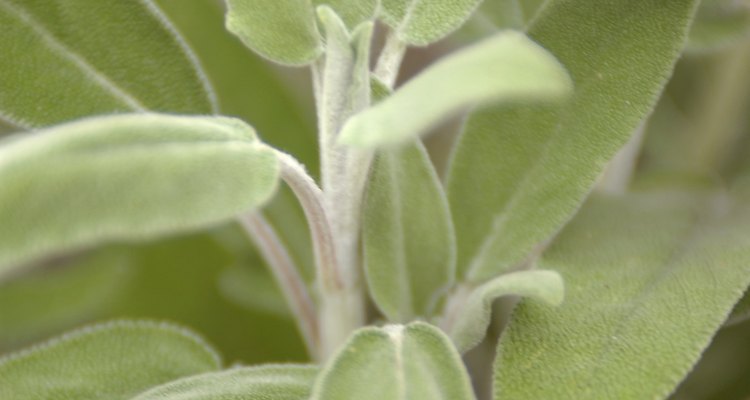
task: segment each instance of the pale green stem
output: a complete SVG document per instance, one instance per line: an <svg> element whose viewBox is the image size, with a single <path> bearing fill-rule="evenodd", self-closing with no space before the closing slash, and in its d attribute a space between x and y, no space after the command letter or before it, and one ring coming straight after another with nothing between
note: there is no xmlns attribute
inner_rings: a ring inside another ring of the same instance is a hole
<svg viewBox="0 0 750 400"><path fill-rule="evenodd" d="M386 41L378 59L374 72L375 77L390 89L393 89L398 77L401 64L406 51L406 44L401 41L394 32L389 32L386 38Z"/></svg>
<svg viewBox="0 0 750 400"><path fill-rule="evenodd" d="M318 323L315 306L304 281L299 274L296 266L273 228L260 213L254 213L240 218L240 224L246 231L267 263L289 306L295 318L310 355L315 360L318 356L320 343Z"/></svg>

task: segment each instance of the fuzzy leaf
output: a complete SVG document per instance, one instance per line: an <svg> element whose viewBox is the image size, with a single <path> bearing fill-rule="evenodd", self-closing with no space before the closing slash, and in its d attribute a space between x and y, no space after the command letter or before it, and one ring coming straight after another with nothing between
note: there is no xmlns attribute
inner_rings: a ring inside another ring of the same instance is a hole
<svg viewBox="0 0 750 400"><path fill-rule="evenodd" d="M227 0L228 9L226 19L226 28L241 39L246 46L255 52L275 62L288 65L304 65L310 63L322 53L322 46L319 34L316 27L314 9L310 0Z"/></svg>
<svg viewBox="0 0 750 400"><path fill-rule="evenodd" d="M455 321L447 322L451 329L447 332L462 353L476 346L484 337L490 322L493 302L500 297L512 295L527 297L555 306L561 305L564 295L564 285L561 277L556 271L542 270L531 270L508 273L500 276L480 286L472 291L455 317Z"/></svg>
<svg viewBox="0 0 750 400"><path fill-rule="evenodd" d="M337 12L340 17L345 23L347 27L351 30L353 29L362 22L373 19L378 5L378 0L311 0L315 6L323 5L327 5Z"/></svg>
<svg viewBox="0 0 750 400"><path fill-rule="evenodd" d="M647 193L618 197L593 197L540 260L540 267L558 270L565 279L567 300L558 308L551 309L528 302L521 303L500 342L495 368L495 399L660 399L668 396L690 370L750 283L750 209L748 197L696 197L671 193Z"/></svg>
<svg viewBox="0 0 750 400"><path fill-rule="evenodd" d="M702 0L695 22L690 32L687 50L693 52L701 52L723 48L750 36L750 5L747 1L725 0Z"/></svg>
<svg viewBox="0 0 750 400"><path fill-rule="evenodd" d="M364 147L375 147L402 143L424 133L446 119L474 105L513 100L546 99L562 97L570 92L570 81L563 69L551 55L520 32L506 31L497 34L474 45L456 52L441 60L407 83L391 96L365 111L352 117L344 126L340 135L340 141L351 146Z"/></svg>
<svg viewBox="0 0 750 400"><path fill-rule="evenodd" d="M186 117L151 114L137 114L87 119L58 126L23 137L10 137L0 148L0 220L4 221L0 235L0 277L39 257L114 240L139 240L215 224L259 206L274 193L279 169L273 151L258 141L252 128L236 119L214 117Z"/></svg>
<svg viewBox="0 0 750 400"><path fill-rule="evenodd" d="M617 0L598 1L593 7L589 0L549 1L530 29L530 36L551 52L568 68L577 90L570 102L556 105L508 105L475 113L467 123L451 167L448 189L457 234L459 275L473 282L483 281L522 263L572 217L606 165L652 108L670 73L683 45L696 0L645 1L634 4Z"/></svg>
<svg viewBox="0 0 750 400"><path fill-rule="evenodd" d="M150 390L135 397L131 400L236 400L251 399L274 400L307 400L317 371L317 367L296 365L272 365L268 366L235 368L219 372L213 372L189 377L168 383Z"/></svg>
<svg viewBox="0 0 750 400"><path fill-rule="evenodd" d="M432 400L436 399L475 400L468 376L460 357L448 338L438 329L425 323L417 322L406 326L392 325L381 328L365 328L358 330L329 362L316 380L311 400L382 400Z"/></svg>
<svg viewBox="0 0 750 400"><path fill-rule="evenodd" d="M363 217L363 253L368 285L375 302L391 322L407 322L418 316L430 316L441 296L445 294L455 275L455 240L446 197L436 172L423 145L419 142L401 148L385 150L379 153L373 165L367 191Z"/></svg>
<svg viewBox="0 0 750 400"><path fill-rule="evenodd" d="M190 332L170 325L145 322L120 321L82 329L52 340L42 345L0 359L0 399L44 399L109 400L128 399L148 388L186 376L217 370L220 365L219 357L199 338Z"/></svg>
<svg viewBox="0 0 750 400"><path fill-rule="evenodd" d="M149 110L207 114L217 110L213 93L194 56L158 8L149 0L130 1L110 0L0 0L0 25L3 29L0 50L0 117L22 127L36 127L49 125L94 114Z"/></svg>
<svg viewBox="0 0 750 400"><path fill-rule="evenodd" d="M399 38L406 43L420 46L424 46L439 40L460 27L471 15L483 0L433 0L429 1L415 0L382 0L381 3L384 22L394 29Z"/></svg>

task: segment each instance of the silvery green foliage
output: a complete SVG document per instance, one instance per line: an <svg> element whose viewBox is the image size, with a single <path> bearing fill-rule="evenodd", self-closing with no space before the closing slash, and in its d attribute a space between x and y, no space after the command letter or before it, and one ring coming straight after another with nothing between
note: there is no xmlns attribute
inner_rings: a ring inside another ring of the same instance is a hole
<svg viewBox="0 0 750 400"><path fill-rule="evenodd" d="M113 240L141 240L169 233L210 226L257 207L269 199L277 185L278 168L275 153L257 139L252 128L239 120L222 117L191 117L154 114L132 114L92 118L60 125L23 136L11 136L0 145L0 180L4 183L0 195L0 217L4 224L0 236L0 279L29 263L52 254L79 249Z"/></svg>
<svg viewBox="0 0 750 400"><path fill-rule="evenodd" d="M399 148L381 151L373 164L364 207L363 234L364 245L363 250L364 266L370 291L374 301L391 322L407 322L418 317L428 317L434 314L440 301L454 282L455 270L455 239L446 197L436 173L422 144L418 142Z"/></svg>
<svg viewBox="0 0 750 400"><path fill-rule="evenodd" d="M46 1L2 0L0 4L0 24L3 30L0 48L0 118L24 128L45 126L95 114L146 110L185 113L211 113L217 110L215 97L194 55L163 14L151 0L120 1L116 0L54 0Z"/></svg>
<svg viewBox="0 0 750 400"><path fill-rule="evenodd" d="M254 51L276 62L292 65L303 65L311 62L322 53L322 45L315 22L313 5L310 0L227 0L228 11L226 21L227 29L241 39L245 45Z"/></svg>
<svg viewBox="0 0 750 400"><path fill-rule="evenodd" d="M750 216L747 193L738 188L730 194L646 193L618 196L594 196L540 261L541 267L557 269L566 279L566 302L554 311L526 302L518 309L499 346L495 372L495 399L518 398L600 399L605 398L666 398L690 370L750 283L750 237L747 233ZM633 363L649 368L634 368Z"/></svg>
<svg viewBox="0 0 750 400"><path fill-rule="evenodd" d="M548 1L529 27L529 36L553 53L570 73L576 89L569 102L554 104L508 104L482 110L469 117L458 143L449 175L448 192L456 228L459 275L471 281L482 281L523 264L543 246L578 209L606 165L653 107L685 43L687 32L697 1L681 0L666 2L647 1L637 6L617 0L599 1L594 7L586 0Z"/></svg>
<svg viewBox="0 0 750 400"><path fill-rule="evenodd" d="M400 144L426 132L448 118L476 105L529 100L560 99L571 92L571 83L565 71L552 55L519 32L505 31L445 57L397 90L388 98L350 119L342 129L339 141L350 146L365 147L378 147Z"/></svg>
<svg viewBox="0 0 750 400"><path fill-rule="evenodd" d="M220 366L219 357L202 339L184 329L165 324L146 322L121 321L81 329L22 352L0 359L0 399L47 399L74 398L78 400L113 399L128 399L149 388L183 377L217 370Z"/></svg>
<svg viewBox="0 0 750 400"><path fill-rule="evenodd" d="M389 325L382 328L364 328L354 333L350 339L324 367L315 383L311 400L346 400L350 399L371 400L383 399L400 400L430 400L438 398L457 400L471 400L475 399L466 371L457 352L446 335L438 329L428 324L418 322L407 325Z"/></svg>
<svg viewBox="0 0 750 400"><path fill-rule="evenodd" d="M193 33L185 41L152 0L0 0L0 26L4 27L0 63L0 118L18 128L45 128L0 139L0 300L23 303L7 315L0 312L1 339L44 330L43 317L53 326L77 323L95 314L123 274L126 258L93 256L64 282L33 269L53 258L112 242L140 241L209 227L234 219L242 223L270 267L288 305L281 304L266 275L243 272L237 259L218 284L223 293L246 307L297 318L310 354L321 366L272 365L222 369L216 353L195 335L170 325L146 322L118 322L93 326L0 359L0 398L195 400L477 399L461 355L485 339L496 299L513 295L521 300L501 337L494 365L473 365L475 387L481 388L491 371L494 399L665 398L686 375L718 328L747 319L750 249L747 172L726 191L665 190L589 196L605 167L651 112L685 44L694 54L723 49L747 36L747 7L741 1L653 0L495 0L226 0L226 32ZM244 46L266 59L287 66L310 66L318 115L320 180L312 138L294 144L305 123L292 95L268 95L265 85L246 85L253 79L273 81L278 77L265 61L253 58ZM400 86L393 88L406 47L432 45L469 21L459 40L477 40L448 54ZM420 138L449 118L465 116L444 183ZM240 119L207 115L217 113L267 118L263 134L309 164L310 175L296 159L260 141L254 129ZM23 299L35 293L62 299L75 291L78 308L71 311ZM224 11L208 0L185 5L193 16ZM379 55L372 39L377 20L384 23L386 45ZM277 192L279 177L287 182L264 217L257 212ZM280 109L247 114L244 109L273 103ZM234 92L254 89L252 102ZM225 75L223 65L236 62L238 67ZM382 315L367 309L370 299ZM10 279L27 273L28 281Z"/></svg>

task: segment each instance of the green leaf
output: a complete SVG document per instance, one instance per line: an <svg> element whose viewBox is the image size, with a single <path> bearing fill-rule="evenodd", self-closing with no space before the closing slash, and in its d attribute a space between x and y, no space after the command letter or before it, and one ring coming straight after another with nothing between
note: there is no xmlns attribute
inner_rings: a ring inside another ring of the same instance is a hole
<svg viewBox="0 0 750 400"><path fill-rule="evenodd" d="M349 29L353 29L362 22L373 19L375 15L378 4L378 0L311 0L315 6L324 5L330 6L341 18Z"/></svg>
<svg viewBox="0 0 750 400"><path fill-rule="evenodd" d="M417 322L406 326L390 325L383 328L364 328L357 331L326 366L316 381L311 400L381 400L432 400L436 399L469 400L475 399L468 376L459 355L446 336L438 329L425 323Z"/></svg>
<svg viewBox="0 0 750 400"><path fill-rule="evenodd" d="M750 5L747 1L725 0L702 0L694 23L690 32L687 51L696 52L702 52L720 49L738 42L750 36Z"/></svg>
<svg viewBox="0 0 750 400"><path fill-rule="evenodd" d="M208 373L189 377L168 383L150 390L135 397L131 400L234 400L251 399L274 400L307 400L317 372L317 367L296 365L271 365L267 366L234 368L225 371Z"/></svg>
<svg viewBox="0 0 750 400"><path fill-rule="evenodd" d="M670 193L645 193L619 197L593 197L564 231L539 263L540 267L558 270L566 281L566 300L559 308L551 309L528 302L520 304L500 342L495 368L495 399L664 399L690 370L750 283L750 210L748 197L729 197L725 194L707 198Z"/></svg>
<svg viewBox="0 0 750 400"><path fill-rule="evenodd" d="M459 275L473 282L483 281L521 264L572 217L606 165L652 108L673 67L683 45L696 0L654 1L633 4L617 0L598 1L593 7L589 0L549 1L530 29L530 36L556 56L569 71L577 89L570 102L556 105L534 105L513 104L479 112L470 117L457 148L449 176L448 192L457 233Z"/></svg>
<svg viewBox="0 0 750 400"><path fill-rule="evenodd" d="M424 46L439 40L460 27L471 15L483 0L434 0L430 1L412 0L381 0L383 21L394 29L399 39L406 43L420 46Z"/></svg>
<svg viewBox="0 0 750 400"><path fill-rule="evenodd" d="M446 57L404 85L391 96L367 110L352 117L343 127L339 140L348 145L360 147L372 147L390 145L406 141L426 132L442 121L474 105L512 100L549 99L562 97L570 91L570 81L563 69L551 55L520 32L505 31Z"/></svg>
<svg viewBox="0 0 750 400"><path fill-rule="evenodd" d="M108 400L127 399L151 387L186 376L217 370L220 365L219 357L197 336L183 329L169 325L147 322L120 321L85 328L68 334L31 349L14 354L0 360L0 399L45 399Z"/></svg>
<svg viewBox="0 0 750 400"><path fill-rule="evenodd" d="M4 222L0 234L0 278L24 264L51 253L77 249L113 240L139 240L215 224L262 205L273 193L276 187L278 168L274 152L256 139L253 129L239 120L215 117L186 117L151 114L138 114L87 119L58 126L23 137L11 137L0 149L0 180L3 184L0 194L0 219Z"/></svg>
<svg viewBox="0 0 750 400"><path fill-rule="evenodd" d="M311 0L227 0L228 9L226 19L226 28L241 39L244 44L255 52L275 62L288 65L305 65L316 59L322 53L322 45L315 21L315 15Z"/></svg>
<svg viewBox="0 0 750 400"><path fill-rule="evenodd" d="M109 0L94 1L88 0L0 0L0 24L3 28L3 38L0 42L0 87L0 117L22 127L45 126L93 114L147 110L205 114L217 111L213 93L194 56L158 8L149 0L131 1Z"/></svg>
<svg viewBox="0 0 750 400"><path fill-rule="evenodd" d="M366 194L363 218L363 256L368 285L374 301L391 322L407 322L419 316L426 317L432 315L438 302L452 284L455 273L455 239L446 197L436 172L423 145L419 141L407 146L381 151L374 161Z"/></svg>
<svg viewBox="0 0 750 400"><path fill-rule="evenodd" d="M69 329L100 316L105 313L115 300L120 296L132 277L128 265L128 259L121 254L100 253L87 256L81 260L54 263L46 268L35 270L30 274L0 284L0 352L26 345Z"/></svg>
<svg viewBox="0 0 750 400"><path fill-rule="evenodd" d="M527 297L555 306L562 303L564 295L564 285L561 277L556 271L540 270L531 270L514 272L502 275L480 286L469 293L465 301L455 310L455 314L449 316L452 320L443 321L444 326L449 327L448 332L459 351L463 353L477 345L484 337L491 320L492 306L493 302L500 297L512 295Z"/></svg>

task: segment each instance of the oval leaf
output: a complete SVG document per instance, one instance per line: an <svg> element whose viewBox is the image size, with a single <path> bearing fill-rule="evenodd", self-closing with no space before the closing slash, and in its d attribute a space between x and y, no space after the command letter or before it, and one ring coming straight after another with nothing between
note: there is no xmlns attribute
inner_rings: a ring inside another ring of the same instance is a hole
<svg viewBox="0 0 750 400"><path fill-rule="evenodd" d="M404 142L424 133L442 121L474 105L509 100L560 98L570 91L570 82L564 70L552 56L521 33L507 30L470 47L460 50L438 62L396 91L393 95L367 110L352 117L344 126L340 135L340 142L353 146L362 147L375 147Z"/></svg>
<svg viewBox="0 0 750 400"><path fill-rule="evenodd" d="M255 52L275 62L288 65L305 65L316 59L322 53L322 46L319 34L316 27L314 9L310 0L227 0L228 11L226 17L226 28L242 40L244 44Z"/></svg>
<svg viewBox="0 0 750 400"><path fill-rule="evenodd" d="M419 142L402 148L382 151L376 158L373 165L367 191L363 217L363 252L368 285L375 302L391 322L407 322L419 316L430 316L440 298L452 283L455 271L455 240L446 198L436 172L423 145Z"/></svg>
<svg viewBox="0 0 750 400"><path fill-rule="evenodd" d="M594 197L545 254L539 266L557 269L566 278L566 300L559 308L551 309L529 302L521 302L500 342L495 368L495 399L665 399L690 370L750 283L750 210L748 198L729 199L720 196L709 202L685 196L646 193L613 198Z"/></svg>
<svg viewBox="0 0 750 400"><path fill-rule="evenodd" d="M508 273L500 276L488 282L473 290L459 309L455 310L455 314L449 316L452 320L443 321L443 326L449 327L447 331L461 353L466 352L481 342L485 335L491 319L493 301L501 297L511 295L527 297L555 306L561 304L564 296L564 286L562 278L557 272L545 270L531 270Z"/></svg>
<svg viewBox="0 0 750 400"><path fill-rule="evenodd" d="M381 0L383 20L396 31L397 36L404 42L410 44L424 46L439 40L457 29L467 20L483 0L433 0L429 1L415 0Z"/></svg>
<svg viewBox="0 0 750 400"><path fill-rule="evenodd" d="M46 1L0 0L0 26L4 27L0 47L0 117L22 127L45 126L94 114L146 110L207 114L217 110L213 93L194 56L158 8L149 0L130 1L110 0L52 0Z"/></svg>
<svg viewBox="0 0 750 400"><path fill-rule="evenodd" d="M274 400L308 400L316 373L318 368L312 366L282 365L272 365L268 366L236 368L219 372L215 372L184 378L152 389L133 398L132 400L236 400L251 399Z"/></svg>
<svg viewBox="0 0 750 400"><path fill-rule="evenodd" d="M572 100L563 104L545 106L509 105L479 112L470 117L457 148L449 176L448 192L457 233L459 275L473 282L480 282L521 264L572 217L606 165L652 108L670 73L684 43L696 0L678 0L666 2L646 2L635 5L617 0L598 1L595 6L588 0L555 0L547 3L531 27L530 35L556 56L569 70L577 88Z"/></svg>
<svg viewBox="0 0 750 400"><path fill-rule="evenodd" d="M186 376L217 370L220 365L219 357L199 338L186 330L165 324L142 322L121 321L91 327L78 330L34 348L0 359L0 399L60 399L67 398L79 400L128 399L146 389Z"/></svg>
<svg viewBox="0 0 750 400"><path fill-rule="evenodd" d="M432 400L436 399L475 400L468 376L459 355L446 336L438 329L425 323L417 322L406 326L392 325L381 328L366 328L358 330L326 366L316 381L311 400L382 400Z"/></svg>
<svg viewBox="0 0 750 400"><path fill-rule="evenodd" d="M169 116L153 114L139 114L87 119L51 128L23 137L11 137L0 149L0 217L4 224L0 234L0 277L37 258L54 252L67 251L112 240L138 240L190 229L195 229L218 223L263 204L273 193L277 183L278 168L274 152L257 140L251 127L238 120L227 118Z"/></svg>

